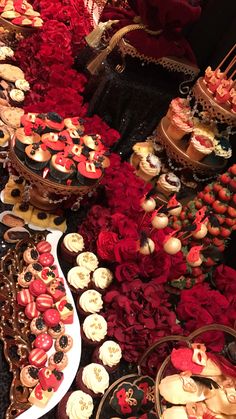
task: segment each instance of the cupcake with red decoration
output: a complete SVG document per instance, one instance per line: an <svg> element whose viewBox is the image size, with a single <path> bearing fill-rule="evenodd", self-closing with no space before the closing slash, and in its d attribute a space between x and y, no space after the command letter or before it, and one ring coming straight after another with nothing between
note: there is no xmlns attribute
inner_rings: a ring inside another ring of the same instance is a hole
<svg viewBox="0 0 236 419"><path fill-rule="evenodd" d="M57 411L57 419L88 419L92 416L94 405L92 397L88 394L87 394L80 390L75 391L69 391L62 399L59 403Z"/></svg>
<svg viewBox="0 0 236 419"><path fill-rule="evenodd" d="M35 144L28 145L25 149L25 159L26 165L30 168L34 170L40 170L47 166L51 158L51 153L49 152L44 144L36 143L38 144L33 143Z"/></svg>
<svg viewBox="0 0 236 419"><path fill-rule="evenodd" d="M50 132L42 135L41 140L47 147L51 153L52 154L54 154L58 152L59 151L63 151L65 146L65 143L62 141L60 141L60 138L58 133Z"/></svg>
<svg viewBox="0 0 236 419"><path fill-rule="evenodd" d="M122 355L122 353L120 345L114 341L110 340L106 341L102 344L102 345L95 349L95 350L92 357L92 361L103 365L109 373L110 373L114 372L117 368L120 362Z"/></svg>
<svg viewBox="0 0 236 419"><path fill-rule="evenodd" d="M72 159L66 157L64 153L58 153L54 155L53 155L50 162L50 175L58 181L60 182L61 181L66 180L72 177L75 171L75 165Z"/></svg>
<svg viewBox="0 0 236 419"><path fill-rule="evenodd" d="M74 117L70 118L65 118L64 121L65 127L69 129L76 130L81 134L83 134L84 130L84 120L81 118L77 117Z"/></svg>
<svg viewBox="0 0 236 419"><path fill-rule="evenodd" d="M58 114L55 112L48 112L45 117L45 121L46 125L50 130L52 129L56 131L62 131L64 127L64 121L62 117Z"/></svg>
<svg viewBox="0 0 236 419"><path fill-rule="evenodd" d="M212 153L214 149L214 144L212 140L207 136L202 135L194 134L191 138L188 148L187 147L186 153L191 160L196 161L200 161L206 156Z"/></svg>
<svg viewBox="0 0 236 419"><path fill-rule="evenodd" d="M86 135L82 137L82 140L85 146L91 150L98 151L104 148L102 143L101 141L101 137L97 134L95 135Z"/></svg>
<svg viewBox="0 0 236 419"><path fill-rule="evenodd" d="M217 87L215 94L215 98L216 100L219 104L223 104L227 103L230 98L230 93L229 88L225 87L221 84Z"/></svg>
<svg viewBox="0 0 236 419"><path fill-rule="evenodd" d="M36 133L34 133L31 129L27 131L28 130L23 127L19 128L15 131L15 146L18 153L19 157L25 155L23 154L27 145L30 145L34 143L39 143L40 141L40 136Z"/></svg>
<svg viewBox="0 0 236 419"><path fill-rule="evenodd" d="M167 111L166 117L170 120L172 119L174 115L184 113L190 110L189 104L187 100L182 98L181 98L177 97L179 98L174 98L171 102L169 106L168 113Z"/></svg>
<svg viewBox="0 0 236 419"><path fill-rule="evenodd" d="M103 171L102 170L98 165L88 161L83 161L77 164L77 178L79 182L81 185L90 186L96 183L100 179L101 179Z"/></svg>

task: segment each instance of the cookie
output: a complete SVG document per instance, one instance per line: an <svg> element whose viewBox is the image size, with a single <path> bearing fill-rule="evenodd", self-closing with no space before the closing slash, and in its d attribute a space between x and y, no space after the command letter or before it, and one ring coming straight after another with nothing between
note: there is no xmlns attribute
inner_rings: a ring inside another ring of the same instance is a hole
<svg viewBox="0 0 236 419"><path fill-rule="evenodd" d="M19 128L21 124L21 118L24 114L24 110L20 108L12 107L8 107L10 108L5 108L1 110L0 115L1 118L4 123L8 126L9 126L13 128Z"/></svg>
<svg viewBox="0 0 236 419"><path fill-rule="evenodd" d="M9 213L8 213L3 216L1 221L5 226L12 227L23 227L25 223L24 220L19 217L18 217L13 214Z"/></svg>
<svg viewBox="0 0 236 419"><path fill-rule="evenodd" d="M133 415L138 412L141 408L144 397L144 392L141 390L134 384L127 382L122 382L117 388L114 392L111 398L110 403L111 406L119 415L124 416Z"/></svg>
<svg viewBox="0 0 236 419"><path fill-rule="evenodd" d="M24 79L24 73L19 67L11 65L12 64L0 64L0 77L7 81L14 82L19 79Z"/></svg>
<svg viewBox="0 0 236 419"><path fill-rule="evenodd" d="M139 379L135 380L134 384L136 384L140 390L144 391L144 397L142 403L142 409L146 411L149 411L154 408L155 402L155 394L154 396L155 388L155 383L153 379L151 377L147 376L141 376Z"/></svg>

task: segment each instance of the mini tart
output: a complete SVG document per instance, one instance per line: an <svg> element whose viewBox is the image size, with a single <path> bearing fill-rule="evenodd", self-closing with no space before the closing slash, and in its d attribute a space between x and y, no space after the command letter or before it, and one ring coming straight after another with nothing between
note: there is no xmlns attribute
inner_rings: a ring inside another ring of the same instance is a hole
<svg viewBox="0 0 236 419"><path fill-rule="evenodd" d="M85 367L80 369L76 377L76 386L86 393L93 397L101 397L109 386L109 375L106 370L101 364L91 363Z"/></svg>
<svg viewBox="0 0 236 419"><path fill-rule="evenodd" d="M37 261L39 257L39 255L38 251L34 248L28 248L24 251L23 256L24 261L28 264L33 263Z"/></svg>
<svg viewBox="0 0 236 419"><path fill-rule="evenodd" d="M10 134L7 128L3 127L0 127L0 146L6 145L6 144L9 140L10 138Z"/></svg>
<svg viewBox="0 0 236 419"><path fill-rule="evenodd" d="M28 288L29 286L29 285L34 278L33 274L30 272L25 270L19 274L18 273L17 282L21 287L25 288Z"/></svg>
<svg viewBox="0 0 236 419"><path fill-rule="evenodd" d="M21 151L25 151L26 146L35 143L39 143L40 141L40 136L36 133L32 132L32 134L30 135L26 135L24 127L20 128L18 128L15 132L15 147Z"/></svg>
<svg viewBox="0 0 236 419"><path fill-rule="evenodd" d="M50 327L48 330L49 335L54 339L56 339L62 335L65 331L65 327L63 322L59 322L58 325L54 326L55 327Z"/></svg>
<svg viewBox="0 0 236 419"><path fill-rule="evenodd" d="M57 131L62 131L64 127L64 121L62 117L58 114L55 112L49 112L46 114L46 118L45 120L46 124L48 127Z"/></svg>
<svg viewBox="0 0 236 419"><path fill-rule="evenodd" d="M52 177L59 181L64 180L66 180L72 177L75 171L75 164L72 159L67 158L63 153L59 153L57 154L52 156L50 164L50 173Z"/></svg>
<svg viewBox="0 0 236 419"><path fill-rule="evenodd" d="M56 351L61 351L66 353L67 352L71 349L73 345L73 341L72 337L66 334L64 334L62 335L56 339L55 343L55 347Z"/></svg>
<svg viewBox="0 0 236 419"><path fill-rule="evenodd" d="M90 252L83 252L78 255L76 259L76 263L80 266L84 267L90 271L94 271L98 266L98 259L96 255L94 253Z"/></svg>
<svg viewBox="0 0 236 419"><path fill-rule="evenodd" d="M68 358L65 352L61 351L58 351L56 352L50 356L48 364L49 364L49 368L55 368L59 370L60 371L64 370L68 364Z"/></svg>
<svg viewBox="0 0 236 419"><path fill-rule="evenodd" d="M28 167L35 170L39 170L43 169L47 165L50 160L51 156L51 153L46 149L42 148L42 146L38 144L31 144L26 147L25 150L26 157L25 161Z"/></svg>
<svg viewBox="0 0 236 419"><path fill-rule="evenodd" d="M83 161L77 164L77 178L79 182L83 185L87 185L87 186L95 184L102 176L103 173L101 168L96 166L93 162Z"/></svg>
<svg viewBox="0 0 236 419"><path fill-rule="evenodd" d="M29 264L27 268L27 271L31 272L36 278L40 278L40 275L43 269L42 265L37 262L34 263L30 264Z"/></svg>
<svg viewBox="0 0 236 419"><path fill-rule="evenodd" d="M20 380L23 385L27 387L34 387L38 382L39 381L38 376L38 368L37 368L32 365L27 365L21 369L20 376Z"/></svg>

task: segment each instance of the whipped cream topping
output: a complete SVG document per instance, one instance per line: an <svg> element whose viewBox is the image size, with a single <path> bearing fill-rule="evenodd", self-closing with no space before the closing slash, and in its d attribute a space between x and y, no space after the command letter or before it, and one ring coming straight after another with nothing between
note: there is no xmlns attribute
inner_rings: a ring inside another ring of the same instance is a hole
<svg viewBox="0 0 236 419"><path fill-rule="evenodd" d="M69 397L66 406L66 413L69 418L70 419L88 419L92 416L94 404L93 406L93 400L91 396L87 394L80 390L76 391L74 391Z"/></svg>
<svg viewBox="0 0 236 419"><path fill-rule="evenodd" d="M109 341L104 342L99 349L99 358L105 366L107 366L112 367L116 365L120 362L122 355L121 347L115 342L111 340L107 340Z"/></svg>
<svg viewBox="0 0 236 419"><path fill-rule="evenodd" d="M67 249L71 252L77 253L83 250L84 246L84 242L83 238L80 234L76 233L70 233L66 235L63 240L63 243Z"/></svg>
<svg viewBox="0 0 236 419"><path fill-rule="evenodd" d="M67 275L67 281L68 281L70 285L77 289L82 289L87 288L90 282L90 271L83 267L78 266L74 266L76 267L71 268Z"/></svg>
<svg viewBox="0 0 236 419"><path fill-rule="evenodd" d="M159 185L164 189L168 191L178 192L179 191L181 187L181 183L180 180L174 173L170 172L169 173L161 175L158 180Z"/></svg>
<svg viewBox="0 0 236 419"><path fill-rule="evenodd" d="M91 340L95 342L96 341L100 342L99 341L103 340L107 333L107 323L106 321L101 315L97 314L92 314L85 318L82 328L83 326L83 331L86 337Z"/></svg>
<svg viewBox="0 0 236 419"><path fill-rule="evenodd" d="M82 266L86 268L91 271L94 271L98 266L98 261L97 257L94 253L90 252L84 252L77 256L76 263L80 266Z"/></svg>
<svg viewBox="0 0 236 419"><path fill-rule="evenodd" d="M15 84L16 88L21 90L25 92L30 90L30 86L28 82L29 81L27 81L24 79L19 79L15 81Z"/></svg>
<svg viewBox="0 0 236 419"><path fill-rule="evenodd" d="M181 118L181 115L177 114L179 115L174 115L172 121L171 120L172 125L176 126L179 129L185 132L185 133L189 133L192 132L193 128L193 125L191 120L189 119Z"/></svg>
<svg viewBox="0 0 236 419"><path fill-rule="evenodd" d="M82 376L82 380L86 387L91 390L96 394L104 394L105 390L108 388L109 384L109 376L106 370L102 365L94 363L92 363L83 368Z"/></svg>
<svg viewBox="0 0 236 419"><path fill-rule="evenodd" d="M103 302L101 294L95 290L88 290L84 292L83 293L79 299L79 304L83 311L87 313L98 313L103 307Z"/></svg>
<svg viewBox="0 0 236 419"><path fill-rule="evenodd" d="M207 139L205 136L206 141L204 145L204 141L200 141L202 137L203 140L204 138L204 137L199 135L193 135L191 138L191 144L193 145L196 150L205 155L211 154L214 148L213 142L208 138Z"/></svg>
<svg viewBox="0 0 236 419"><path fill-rule="evenodd" d="M106 289L111 283L113 279L113 275L111 271L110 270L106 268L100 267L101 268L97 268L93 273L92 280L94 282L95 286L102 289Z"/></svg>
<svg viewBox="0 0 236 419"><path fill-rule="evenodd" d="M24 101L25 96L23 91L18 89L12 89L9 94L11 99L17 102L21 102Z"/></svg>

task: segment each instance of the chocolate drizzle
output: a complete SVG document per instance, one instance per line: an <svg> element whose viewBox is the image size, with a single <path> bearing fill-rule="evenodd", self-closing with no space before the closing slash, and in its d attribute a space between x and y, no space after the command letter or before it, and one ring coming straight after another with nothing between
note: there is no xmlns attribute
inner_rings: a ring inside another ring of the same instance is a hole
<svg viewBox="0 0 236 419"><path fill-rule="evenodd" d="M59 351L55 353L53 359L54 363L59 364L62 360L64 356L64 353L61 351Z"/></svg>
<svg viewBox="0 0 236 419"><path fill-rule="evenodd" d="M66 335L62 335L59 339L59 343L61 348L66 348L68 345L68 337Z"/></svg>

